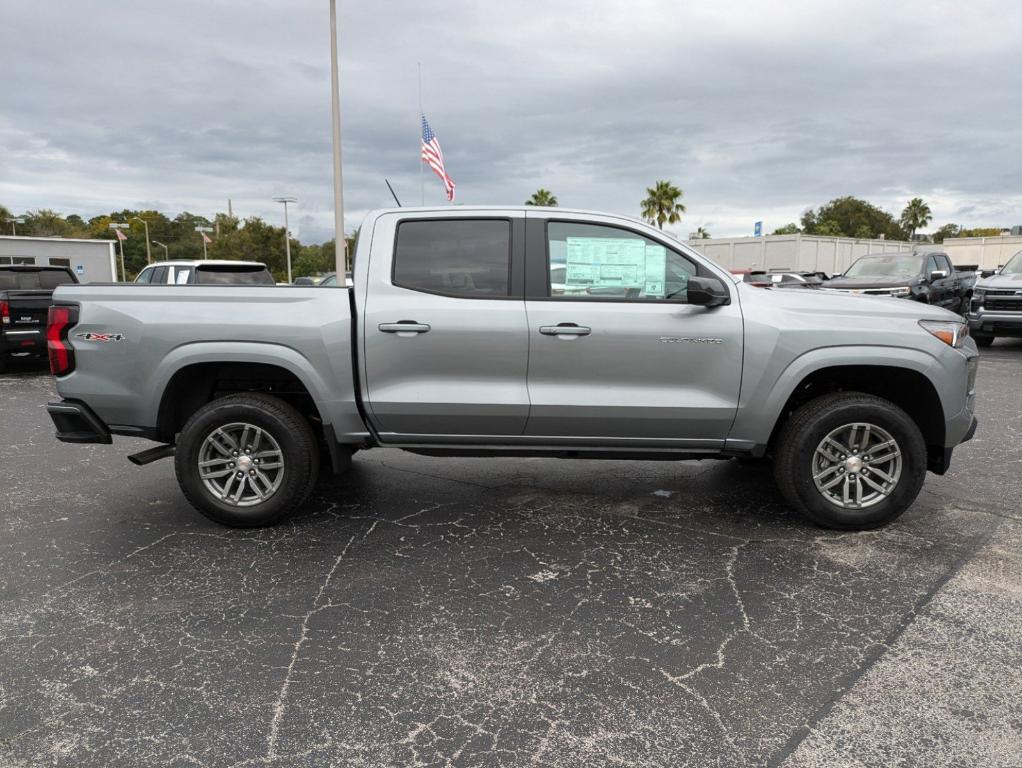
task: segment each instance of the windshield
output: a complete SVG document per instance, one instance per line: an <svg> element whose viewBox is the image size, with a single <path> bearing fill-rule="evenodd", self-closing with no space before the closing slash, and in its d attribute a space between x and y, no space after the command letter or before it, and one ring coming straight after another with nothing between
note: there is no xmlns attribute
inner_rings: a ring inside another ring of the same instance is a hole
<svg viewBox="0 0 1022 768"><path fill-rule="evenodd" d="M1004 266L1000 271L1000 274L1007 275L1022 275L1022 250L1013 256Z"/></svg>
<svg viewBox="0 0 1022 768"><path fill-rule="evenodd" d="M865 256L856 261L843 275L847 277L860 277L864 276L877 277L912 276L921 273L925 258L915 254L886 254L874 256Z"/></svg>
<svg viewBox="0 0 1022 768"><path fill-rule="evenodd" d="M38 271L20 271L0 272L0 290L51 290L60 285L72 283L73 279L68 273L62 270L42 270Z"/></svg>

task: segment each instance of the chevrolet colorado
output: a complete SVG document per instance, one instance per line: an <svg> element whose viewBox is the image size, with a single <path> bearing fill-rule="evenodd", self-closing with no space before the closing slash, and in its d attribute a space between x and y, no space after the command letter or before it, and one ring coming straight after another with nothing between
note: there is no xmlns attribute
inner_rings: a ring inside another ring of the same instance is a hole
<svg viewBox="0 0 1022 768"><path fill-rule="evenodd" d="M51 365L62 400L47 406L62 441L111 443L111 435L142 436L162 444L129 458L140 464L173 454L180 489L200 512L227 526L255 526L275 523L309 495L322 463L343 472L356 450L386 445L425 455L676 459L772 457L777 483L788 502L818 524L841 529L873 528L894 519L915 500L927 471L945 472L954 446L973 437L977 351L961 318L936 306L811 291L771 291L743 284L711 261L653 227L623 217L562 209L460 207L382 210L368 214L355 247L353 287L92 285L62 287L55 293L49 327Z"/></svg>

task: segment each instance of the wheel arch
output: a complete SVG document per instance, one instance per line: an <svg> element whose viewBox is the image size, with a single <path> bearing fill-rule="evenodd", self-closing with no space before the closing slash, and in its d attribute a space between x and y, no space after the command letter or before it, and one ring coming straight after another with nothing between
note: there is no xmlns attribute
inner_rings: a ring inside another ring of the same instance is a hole
<svg viewBox="0 0 1022 768"><path fill-rule="evenodd" d="M177 349L164 363L156 378L153 419L158 439L171 443L176 433L190 416L204 404L222 395L244 392L261 392L277 396L293 405L310 420L321 425L330 423L324 385L314 371L302 364L303 358L293 350L275 345L231 343L230 350L221 349L219 345L188 345ZM246 351L247 345L258 348Z"/></svg>

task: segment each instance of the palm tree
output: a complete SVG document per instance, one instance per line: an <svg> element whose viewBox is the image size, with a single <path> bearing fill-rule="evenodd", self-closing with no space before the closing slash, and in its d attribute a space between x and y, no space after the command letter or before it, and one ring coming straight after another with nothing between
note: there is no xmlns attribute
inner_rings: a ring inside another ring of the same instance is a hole
<svg viewBox="0 0 1022 768"><path fill-rule="evenodd" d="M554 207L558 206L558 199L548 190L540 187L525 203L525 205L548 207Z"/></svg>
<svg viewBox="0 0 1022 768"><path fill-rule="evenodd" d="M901 224L909 233L910 239L914 239L915 234L917 230L927 225L932 219L932 213L930 207L920 198L917 197L910 200L901 215Z"/></svg>
<svg viewBox="0 0 1022 768"><path fill-rule="evenodd" d="M647 188L647 198L641 202L643 217L652 224L656 224L662 231L664 223L676 223L681 220L681 214L686 212L686 207L679 201L683 196L682 190L675 186L669 181L658 180L653 188Z"/></svg>
<svg viewBox="0 0 1022 768"><path fill-rule="evenodd" d="M699 226L695 233L695 239L710 239L711 237L710 233L703 226Z"/></svg>

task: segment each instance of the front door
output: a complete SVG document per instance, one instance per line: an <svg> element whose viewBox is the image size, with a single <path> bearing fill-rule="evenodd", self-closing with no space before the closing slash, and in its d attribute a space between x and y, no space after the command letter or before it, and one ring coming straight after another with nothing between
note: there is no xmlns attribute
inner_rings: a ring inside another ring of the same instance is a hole
<svg viewBox="0 0 1022 768"><path fill-rule="evenodd" d="M384 442L408 443L463 442L465 436L521 436L529 411L526 377L528 358L528 330L518 269L522 257L512 255L512 243L524 254L520 233L524 231L523 218L495 214L487 218L431 219L420 213L381 216L374 227L362 328L368 417Z"/></svg>
<svg viewBox="0 0 1022 768"><path fill-rule="evenodd" d="M741 379L743 323L735 285L694 256L686 255L667 240L643 234L631 225L607 223L592 215L555 219L529 213L526 286L530 352L528 386L532 405L526 435L619 446L706 449L722 448L736 412ZM687 280L694 275L719 277L731 293L731 304L712 308L687 304Z"/></svg>

